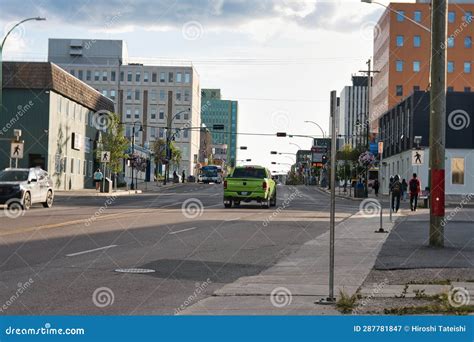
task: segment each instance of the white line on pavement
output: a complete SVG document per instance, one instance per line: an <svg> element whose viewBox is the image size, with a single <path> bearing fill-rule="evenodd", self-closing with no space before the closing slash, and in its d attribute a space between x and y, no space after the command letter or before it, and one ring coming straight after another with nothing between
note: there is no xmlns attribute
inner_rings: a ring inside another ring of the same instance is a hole
<svg viewBox="0 0 474 342"><path fill-rule="evenodd" d="M116 245L108 245L110 246L106 246L94 249L83 251L75 253L68 254L65 256L70 257L80 255L97 251L111 248L116 247L118 246Z"/></svg>
<svg viewBox="0 0 474 342"><path fill-rule="evenodd" d="M223 220L226 222L237 221L243 218L239 217L236 217L238 218L234 218Z"/></svg>
<svg viewBox="0 0 474 342"><path fill-rule="evenodd" d="M190 228L189 228L177 231L169 232L168 234L172 235L175 234L183 232L193 230L198 228L196 227L192 227Z"/></svg>

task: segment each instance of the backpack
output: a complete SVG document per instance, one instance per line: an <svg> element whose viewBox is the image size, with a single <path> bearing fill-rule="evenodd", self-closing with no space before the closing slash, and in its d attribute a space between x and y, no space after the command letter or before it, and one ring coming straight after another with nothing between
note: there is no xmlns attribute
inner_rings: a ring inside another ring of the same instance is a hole
<svg viewBox="0 0 474 342"><path fill-rule="evenodd" d="M401 189L401 185L399 181L395 181L392 186L392 191L395 195L396 194L400 193Z"/></svg>
<svg viewBox="0 0 474 342"><path fill-rule="evenodd" d="M410 192L415 193L418 191L418 181L416 179L412 179L409 184Z"/></svg>

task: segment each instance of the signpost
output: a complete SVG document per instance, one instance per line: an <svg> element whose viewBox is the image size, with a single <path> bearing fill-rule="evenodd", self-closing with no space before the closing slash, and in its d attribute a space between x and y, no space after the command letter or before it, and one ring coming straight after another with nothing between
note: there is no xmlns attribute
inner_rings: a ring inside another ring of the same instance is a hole
<svg viewBox="0 0 474 342"><path fill-rule="evenodd" d="M107 163L109 163L111 159L110 156L110 151L102 151L101 154L101 159L100 159L103 166L104 171L102 181L102 191L105 192L105 184L106 174L106 169Z"/></svg>
<svg viewBox="0 0 474 342"><path fill-rule="evenodd" d="M11 166L11 160L14 159L15 159L15 168L18 168L18 159L22 159L24 156L24 143L23 141L19 141L13 140L11 144L10 163L10 168Z"/></svg>

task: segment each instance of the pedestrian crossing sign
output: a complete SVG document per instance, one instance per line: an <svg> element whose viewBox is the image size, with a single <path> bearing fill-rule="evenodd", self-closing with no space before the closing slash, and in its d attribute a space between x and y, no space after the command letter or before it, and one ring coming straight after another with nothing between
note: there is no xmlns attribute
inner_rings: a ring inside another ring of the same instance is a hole
<svg viewBox="0 0 474 342"><path fill-rule="evenodd" d="M415 166L423 165L424 163L424 151L422 150L413 150L412 153L412 165Z"/></svg>
<svg viewBox="0 0 474 342"><path fill-rule="evenodd" d="M102 163L106 163L110 162L110 151L102 151L101 154L101 161Z"/></svg>
<svg viewBox="0 0 474 342"><path fill-rule="evenodd" d="M11 143L11 151L10 158L15 159L22 159L23 157L24 142L17 142L15 141Z"/></svg>

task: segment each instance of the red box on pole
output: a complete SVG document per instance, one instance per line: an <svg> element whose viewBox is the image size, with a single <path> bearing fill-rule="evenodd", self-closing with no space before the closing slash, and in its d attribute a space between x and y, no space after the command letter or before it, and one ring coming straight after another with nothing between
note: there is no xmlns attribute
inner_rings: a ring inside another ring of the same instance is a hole
<svg viewBox="0 0 474 342"><path fill-rule="evenodd" d="M433 169L431 172L431 182L432 182L430 191L431 213L435 216L440 216L445 217L445 169Z"/></svg>

